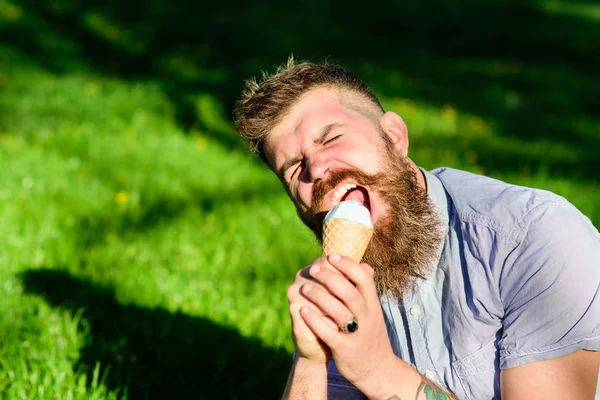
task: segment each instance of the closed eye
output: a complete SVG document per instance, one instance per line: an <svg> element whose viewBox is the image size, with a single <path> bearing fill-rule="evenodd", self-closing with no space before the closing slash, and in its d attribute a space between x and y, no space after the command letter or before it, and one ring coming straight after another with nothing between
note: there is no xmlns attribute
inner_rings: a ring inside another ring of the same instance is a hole
<svg viewBox="0 0 600 400"><path fill-rule="evenodd" d="M324 144L328 144L335 141L341 137L343 135L339 135L335 136L327 140Z"/></svg>
<svg viewBox="0 0 600 400"><path fill-rule="evenodd" d="M297 173L301 168L303 162L304 161L300 160L294 163L287 168L285 174L287 177L287 181L291 180Z"/></svg>

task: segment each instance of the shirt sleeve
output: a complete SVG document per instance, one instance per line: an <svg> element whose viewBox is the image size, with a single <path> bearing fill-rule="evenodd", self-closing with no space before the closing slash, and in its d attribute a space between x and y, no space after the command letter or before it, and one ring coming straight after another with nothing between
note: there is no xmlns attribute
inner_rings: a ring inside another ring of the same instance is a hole
<svg viewBox="0 0 600 400"><path fill-rule="evenodd" d="M567 355L581 349L600 351L600 235L588 219L569 203L556 202L539 205L522 221L523 234L519 243L506 260L500 282L500 295L504 306L503 333L500 343L500 368L506 369L534 361L551 359Z"/></svg>
<svg viewBox="0 0 600 400"><path fill-rule="evenodd" d="M331 358L328 368L328 400L367 400L367 397L340 374L336 366L333 358Z"/></svg>

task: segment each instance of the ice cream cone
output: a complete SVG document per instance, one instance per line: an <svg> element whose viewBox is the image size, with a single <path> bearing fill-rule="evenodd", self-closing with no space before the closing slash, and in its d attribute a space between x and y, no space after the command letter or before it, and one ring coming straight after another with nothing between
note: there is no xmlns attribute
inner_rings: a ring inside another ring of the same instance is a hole
<svg viewBox="0 0 600 400"><path fill-rule="evenodd" d="M346 256L358 263L360 263L372 236L373 232L373 228L367 226L362 223L342 218L332 218L324 223L323 230L323 255L338 254Z"/></svg>

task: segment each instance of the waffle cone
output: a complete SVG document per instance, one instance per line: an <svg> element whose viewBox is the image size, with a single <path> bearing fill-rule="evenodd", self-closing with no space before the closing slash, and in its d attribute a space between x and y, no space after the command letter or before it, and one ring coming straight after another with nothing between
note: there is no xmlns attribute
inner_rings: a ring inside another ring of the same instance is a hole
<svg viewBox="0 0 600 400"><path fill-rule="evenodd" d="M373 233L373 229L357 222L346 219L334 218L328 221L323 227L323 255L338 254L346 256L358 263L360 263L371 238Z"/></svg>

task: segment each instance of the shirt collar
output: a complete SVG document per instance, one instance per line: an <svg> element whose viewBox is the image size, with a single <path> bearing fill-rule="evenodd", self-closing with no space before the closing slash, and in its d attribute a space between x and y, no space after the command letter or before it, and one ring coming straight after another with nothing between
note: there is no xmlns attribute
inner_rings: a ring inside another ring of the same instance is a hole
<svg viewBox="0 0 600 400"><path fill-rule="evenodd" d="M433 174L419 167L423 174L427 187L427 193L429 198L433 204L439 216L443 231L443 238L437 250L435 260L431 266L431 273L425 278L427 279L433 275L440 262L446 238L449 228L449 199L441 181Z"/></svg>
<svg viewBox="0 0 600 400"><path fill-rule="evenodd" d="M423 174L427 187L427 192L428 196L434 205L442 221L443 225L447 227L449 222L449 211L448 198L445 190L440 180L433 174L419 167Z"/></svg>

